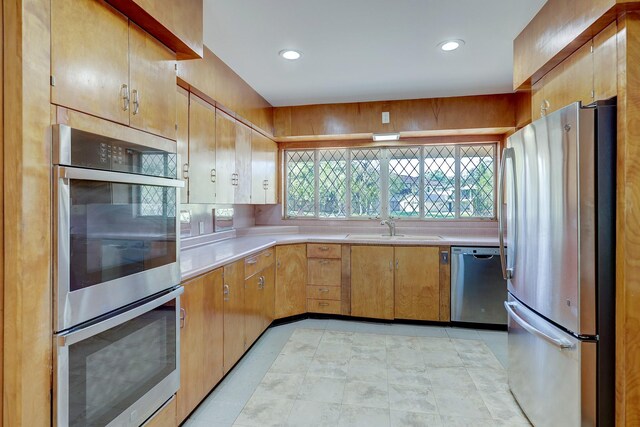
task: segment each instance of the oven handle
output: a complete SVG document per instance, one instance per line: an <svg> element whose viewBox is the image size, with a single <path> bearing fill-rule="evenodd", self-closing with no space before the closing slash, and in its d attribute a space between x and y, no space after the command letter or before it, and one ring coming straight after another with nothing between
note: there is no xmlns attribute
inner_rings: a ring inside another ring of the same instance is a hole
<svg viewBox="0 0 640 427"><path fill-rule="evenodd" d="M124 323L158 307L176 298L184 292L184 288L181 286L176 289L160 297L118 315L81 329L57 336L57 343L59 347L69 346Z"/></svg>
<svg viewBox="0 0 640 427"><path fill-rule="evenodd" d="M184 187L184 182L181 180L127 173L70 167L60 166L56 166L58 179L76 179L94 181L99 181L120 183L140 185L145 185L180 188Z"/></svg>

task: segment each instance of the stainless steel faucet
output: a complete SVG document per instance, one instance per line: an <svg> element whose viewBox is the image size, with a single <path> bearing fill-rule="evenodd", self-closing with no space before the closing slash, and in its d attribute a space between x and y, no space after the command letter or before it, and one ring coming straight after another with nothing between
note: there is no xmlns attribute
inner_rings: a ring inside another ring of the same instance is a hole
<svg viewBox="0 0 640 427"><path fill-rule="evenodd" d="M389 219L386 219L381 221L380 225L387 225L389 228L389 234L391 237L396 235L396 225L394 221Z"/></svg>

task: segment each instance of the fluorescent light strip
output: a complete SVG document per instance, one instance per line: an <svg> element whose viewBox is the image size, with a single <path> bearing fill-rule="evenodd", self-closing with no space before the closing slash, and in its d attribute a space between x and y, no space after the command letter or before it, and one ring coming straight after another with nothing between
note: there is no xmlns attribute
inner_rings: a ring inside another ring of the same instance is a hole
<svg viewBox="0 0 640 427"><path fill-rule="evenodd" d="M388 141L396 141L400 139L400 134L398 133L387 133L385 134L373 134L373 141L377 142Z"/></svg>

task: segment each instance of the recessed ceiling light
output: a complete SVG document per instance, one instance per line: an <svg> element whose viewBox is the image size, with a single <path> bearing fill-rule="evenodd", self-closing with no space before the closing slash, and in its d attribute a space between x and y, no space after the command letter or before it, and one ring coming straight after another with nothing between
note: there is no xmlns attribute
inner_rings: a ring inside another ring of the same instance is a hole
<svg viewBox="0 0 640 427"><path fill-rule="evenodd" d="M300 52L295 50L285 49L286 50L281 50L279 53L280 56L288 60L296 60L300 58L302 56Z"/></svg>
<svg viewBox="0 0 640 427"><path fill-rule="evenodd" d="M466 43L462 40L448 40L442 42L438 45L442 51L452 51L457 49Z"/></svg>
<svg viewBox="0 0 640 427"><path fill-rule="evenodd" d="M373 141L377 142L386 141L396 141L400 139L400 134L398 133L383 133L385 134L379 133L381 134L373 134Z"/></svg>

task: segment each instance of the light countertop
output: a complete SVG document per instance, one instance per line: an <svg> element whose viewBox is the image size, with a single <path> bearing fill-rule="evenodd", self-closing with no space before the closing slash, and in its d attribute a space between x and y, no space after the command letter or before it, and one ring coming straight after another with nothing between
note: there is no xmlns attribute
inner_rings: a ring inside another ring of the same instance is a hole
<svg viewBox="0 0 640 427"><path fill-rule="evenodd" d="M411 240L394 239L387 237L364 237L353 234L285 233L263 234L259 233L225 239L186 248L181 251L180 258L182 280L187 280L274 246L282 244L310 243L364 244L375 245L418 246L498 246L498 238L485 236L455 237L442 236L438 239L428 236L421 237L412 235Z"/></svg>

